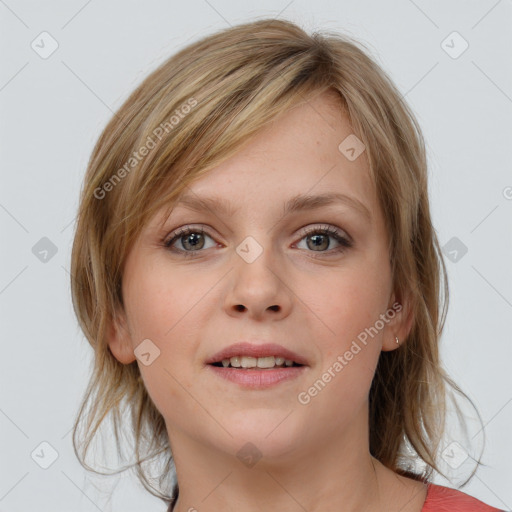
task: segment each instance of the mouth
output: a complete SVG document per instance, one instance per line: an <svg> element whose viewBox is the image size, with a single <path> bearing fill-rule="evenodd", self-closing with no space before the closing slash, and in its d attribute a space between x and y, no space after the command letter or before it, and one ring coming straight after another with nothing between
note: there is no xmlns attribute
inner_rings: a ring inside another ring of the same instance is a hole
<svg viewBox="0 0 512 512"><path fill-rule="evenodd" d="M222 368L252 369L259 370L270 370L276 368L287 368L305 366L290 359L285 359L284 357L276 356L253 357L249 356L240 356L242 355L229 358L225 358L210 365Z"/></svg>
<svg viewBox="0 0 512 512"><path fill-rule="evenodd" d="M257 389L266 388L291 379L297 378L306 370L309 365L306 359L302 356L277 344L254 344L246 342L241 342L227 347L205 361L207 368L211 369L212 373L243 388Z"/></svg>

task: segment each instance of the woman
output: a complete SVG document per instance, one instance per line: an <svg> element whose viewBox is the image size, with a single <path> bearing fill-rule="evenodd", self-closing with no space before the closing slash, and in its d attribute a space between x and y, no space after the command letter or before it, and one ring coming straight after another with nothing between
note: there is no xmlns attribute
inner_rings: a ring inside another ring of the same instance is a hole
<svg viewBox="0 0 512 512"><path fill-rule="evenodd" d="M184 48L147 77L114 116L97 142L86 173L72 255L73 301L80 324L95 352L94 372L75 425L74 441L81 463L103 420L111 414L119 444L122 410L132 415L133 450L139 477L148 490L169 504L169 511L214 510L325 510L364 511L496 510L461 492L430 483L434 471L441 472L438 453L443 437L446 391L455 386L440 366L438 344L446 315L447 289L444 265L430 217L424 144L418 124L388 77L355 42L336 34L310 36L293 23L280 20L261 20L227 29ZM156 479L150 477L144 462L165 461ZM414 457L425 464L421 471L409 466ZM83 447L79 430L86 418Z"/></svg>

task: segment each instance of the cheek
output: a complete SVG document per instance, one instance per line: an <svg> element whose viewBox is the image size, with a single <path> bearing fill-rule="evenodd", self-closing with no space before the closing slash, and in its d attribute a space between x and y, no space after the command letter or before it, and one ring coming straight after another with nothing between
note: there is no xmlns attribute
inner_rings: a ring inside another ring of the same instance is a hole
<svg viewBox="0 0 512 512"><path fill-rule="evenodd" d="M309 411L334 428L345 422L354 415L366 401L380 355L382 346L382 331L375 332L371 329L385 311L388 287L384 272L380 273L367 266L330 273L329 278L324 280L324 286L319 286L319 280L312 281L302 289L303 296L308 298L305 302L315 314L310 317L318 326L315 342L320 364L309 380L307 389L303 389L303 403L308 402Z"/></svg>
<svg viewBox="0 0 512 512"><path fill-rule="evenodd" d="M176 333L188 328L196 322L190 322L190 318L195 318L197 306L208 291L208 282L193 279L185 272L180 272L177 268L172 269L168 262L163 262L146 266L139 265L137 274L127 283L126 294L130 301L128 308L131 321L132 331L140 336L152 337L165 347L172 344L172 339L177 337Z"/></svg>
<svg viewBox="0 0 512 512"><path fill-rule="evenodd" d="M149 339L151 350L156 356L151 364L145 365L139 359L138 364L148 393L159 411L166 417L171 416L175 410L183 410L190 406L190 397L184 390L193 384L193 376L191 370L191 363L197 356L202 331L207 320L207 293L211 302L213 293L208 294L213 285L208 278L194 280L188 273L174 269L169 271L169 265L139 266L137 274L131 274L131 279L126 281L126 306L130 320L131 339L134 350L144 340Z"/></svg>
<svg viewBox="0 0 512 512"><path fill-rule="evenodd" d="M381 314L385 312L390 288L389 275L385 268L379 268L378 262L373 261L361 262L354 260L354 264L336 270L332 269L324 276L318 275L314 278L302 276L301 286L296 293L317 319L319 331L325 333L318 339L329 340L323 348L331 356L335 355L361 333L374 324Z"/></svg>

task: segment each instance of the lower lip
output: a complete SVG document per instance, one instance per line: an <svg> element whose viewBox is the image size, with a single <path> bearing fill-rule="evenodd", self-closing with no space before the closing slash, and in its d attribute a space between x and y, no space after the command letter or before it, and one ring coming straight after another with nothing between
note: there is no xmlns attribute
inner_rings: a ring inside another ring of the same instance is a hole
<svg viewBox="0 0 512 512"><path fill-rule="evenodd" d="M301 366L284 368L264 369L245 369L229 368L207 365L215 374L227 380L238 384L246 388L257 389L267 388L282 382L297 378L305 371L306 366Z"/></svg>

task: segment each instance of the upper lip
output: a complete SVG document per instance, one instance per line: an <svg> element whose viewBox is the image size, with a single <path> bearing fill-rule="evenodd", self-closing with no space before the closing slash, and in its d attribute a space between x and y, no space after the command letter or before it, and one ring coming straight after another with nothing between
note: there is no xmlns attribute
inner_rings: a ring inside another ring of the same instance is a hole
<svg viewBox="0 0 512 512"><path fill-rule="evenodd" d="M236 356L261 357L269 356L282 357L287 360L291 360L299 364L304 365L308 364L306 359L298 354L276 343L269 343L257 344L246 342L238 342L227 347L216 353L206 360L206 364L210 364L220 362L224 359L229 359Z"/></svg>

